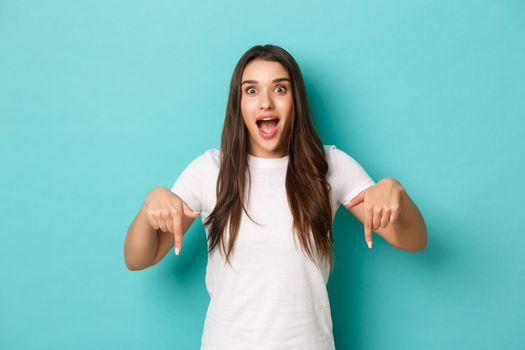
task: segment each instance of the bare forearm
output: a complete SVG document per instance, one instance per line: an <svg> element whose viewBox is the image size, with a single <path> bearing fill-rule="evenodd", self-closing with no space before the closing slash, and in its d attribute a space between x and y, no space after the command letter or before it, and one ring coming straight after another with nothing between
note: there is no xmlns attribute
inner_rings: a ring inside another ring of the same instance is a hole
<svg viewBox="0 0 525 350"><path fill-rule="evenodd" d="M403 249L411 251L419 251L425 249L427 242L427 229L423 217L415 204L404 190L402 193L401 209L399 217L393 224L396 235L401 244Z"/></svg>
<svg viewBox="0 0 525 350"><path fill-rule="evenodd" d="M156 230L148 223L144 207L143 205L128 230L124 246L125 263L129 270L138 270L146 268L152 265L158 248L158 239Z"/></svg>

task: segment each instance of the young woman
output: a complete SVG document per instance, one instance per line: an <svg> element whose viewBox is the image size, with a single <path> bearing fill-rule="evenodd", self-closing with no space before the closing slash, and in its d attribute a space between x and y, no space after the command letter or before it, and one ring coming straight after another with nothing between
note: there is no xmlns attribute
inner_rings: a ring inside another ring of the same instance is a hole
<svg viewBox="0 0 525 350"><path fill-rule="evenodd" d="M386 178L376 183L352 157L332 145L323 145L312 123L302 75L296 62L286 50L274 45L259 45L251 48L241 57L233 72L220 149L209 149L195 158L178 177L171 189L159 186L150 192L127 234L125 245L126 264L130 270L144 269L159 262L174 245L177 256L182 246L182 237L197 216L201 215L208 241L208 263L206 273L206 284L211 300L207 311L202 338L202 350L224 349L286 349L319 350L335 349L329 300L326 285L333 266L333 247L332 224L338 205L342 204L365 225L365 238L371 249L372 229L397 248L412 251L423 250L426 244L426 226L418 210L397 180Z"/></svg>

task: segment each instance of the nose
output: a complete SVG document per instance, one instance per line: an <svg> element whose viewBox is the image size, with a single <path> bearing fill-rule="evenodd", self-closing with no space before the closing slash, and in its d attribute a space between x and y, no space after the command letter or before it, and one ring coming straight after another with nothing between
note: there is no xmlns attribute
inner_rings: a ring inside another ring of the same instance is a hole
<svg viewBox="0 0 525 350"><path fill-rule="evenodd" d="M261 98L260 104L262 109L268 109L273 107L273 103L271 97L271 95L267 92L265 91L260 94Z"/></svg>

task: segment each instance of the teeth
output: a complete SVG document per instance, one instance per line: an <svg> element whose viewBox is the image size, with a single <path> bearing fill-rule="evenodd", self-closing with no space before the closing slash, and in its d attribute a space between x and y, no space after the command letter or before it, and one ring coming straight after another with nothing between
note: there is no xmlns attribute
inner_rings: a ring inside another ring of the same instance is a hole
<svg viewBox="0 0 525 350"><path fill-rule="evenodd" d="M271 120L275 120L278 118L274 118L269 117L261 119L260 120L266 121Z"/></svg>

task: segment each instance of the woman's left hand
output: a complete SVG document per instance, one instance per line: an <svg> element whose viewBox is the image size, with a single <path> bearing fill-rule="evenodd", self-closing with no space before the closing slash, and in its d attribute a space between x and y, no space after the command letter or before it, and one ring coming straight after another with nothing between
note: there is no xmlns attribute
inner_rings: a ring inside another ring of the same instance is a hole
<svg viewBox="0 0 525 350"><path fill-rule="evenodd" d="M365 217L364 221L365 231L365 239L369 247L372 248L372 230L376 230L380 227L387 227L387 225L396 221L400 214L401 208L402 197L404 189L397 180L390 178L384 178L374 185L364 190L351 200L347 206L348 209L364 202L364 207Z"/></svg>

